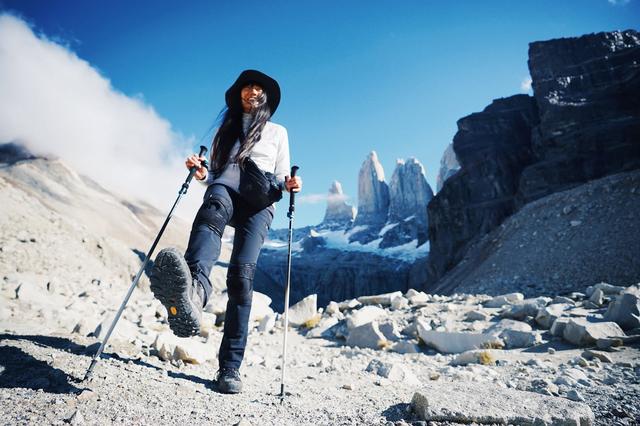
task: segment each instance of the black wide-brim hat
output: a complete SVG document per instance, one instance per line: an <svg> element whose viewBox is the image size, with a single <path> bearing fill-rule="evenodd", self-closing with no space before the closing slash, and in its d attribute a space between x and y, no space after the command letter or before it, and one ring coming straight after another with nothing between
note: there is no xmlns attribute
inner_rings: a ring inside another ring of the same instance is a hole
<svg viewBox="0 0 640 426"><path fill-rule="evenodd" d="M232 86L226 91L225 98L228 108L241 107L240 95L242 88L249 84L254 83L260 85L267 95L267 102L271 111L271 115L274 114L280 102L280 87L276 80L261 72L256 70L244 70L239 76Z"/></svg>

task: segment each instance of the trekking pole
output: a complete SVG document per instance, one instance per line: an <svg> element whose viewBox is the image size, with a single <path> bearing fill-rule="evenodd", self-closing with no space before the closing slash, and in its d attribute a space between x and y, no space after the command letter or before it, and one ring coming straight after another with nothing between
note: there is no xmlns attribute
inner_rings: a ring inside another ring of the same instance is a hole
<svg viewBox="0 0 640 426"><path fill-rule="evenodd" d="M285 395L285 369L286 365L287 343L288 315L289 302L290 284L291 260L292 228L295 206L294 202L295 200L295 194L292 190L290 193L290 200L289 209L287 215L289 219L288 242L287 274L287 278L285 290L284 330L283 347L283 357L281 371L282 371L281 380L281 387L280 396L282 402ZM293 178L299 168L298 166L293 166L291 170L291 178Z"/></svg>
<svg viewBox="0 0 640 426"><path fill-rule="evenodd" d="M88 369L83 379L84 382L92 377L93 370L99 359L116 325L143 273L153 253L175 210L181 199L187 192L190 182L198 169L194 166L189 171L188 176L180 188L178 196L172 207L161 228L146 256L127 293L114 318L99 348L94 356ZM205 156L207 149L205 146L200 146L200 150L199 157ZM206 169L208 166L206 160L201 163Z"/></svg>

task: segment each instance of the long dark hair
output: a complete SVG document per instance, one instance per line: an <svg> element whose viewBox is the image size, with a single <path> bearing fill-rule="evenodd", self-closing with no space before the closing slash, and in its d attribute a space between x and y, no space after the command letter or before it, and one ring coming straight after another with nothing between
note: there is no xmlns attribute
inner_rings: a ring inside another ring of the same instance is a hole
<svg viewBox="0 0 640 426"><path fill-rule="evenodd" d="M221 112L222 122L218 130L213 139L213 148L211 154L210 163L212 168L212 172L217 176L222 172L229 160L231 150L236 141L240 138L240 146L235 161L243 168L244 162L250 155L251 151L260 138L265 125L271 116L271 111L267 102L267 95L263 92L256 99L256 104L252 111L252 121L247 130L246 136L243 131L242 118L242 109L240 102L236 105L232 105Z"/></svg>

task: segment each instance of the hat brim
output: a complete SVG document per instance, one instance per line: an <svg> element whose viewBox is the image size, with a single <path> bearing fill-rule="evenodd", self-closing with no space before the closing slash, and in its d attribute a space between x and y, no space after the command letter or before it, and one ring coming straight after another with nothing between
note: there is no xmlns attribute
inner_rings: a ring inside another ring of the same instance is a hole
<svg viewBox="0 0 640 426"><path fill-rule="evenodd" d="M256 70L244 70L231 87L225 92L225 100L228 108L240 107L240 93L243 87L250 83L254 83L260 85L266 93L267 97L267 102L271 111L271 115L274 114L280 102L280 87L276 80L261 72Z"/></svg>

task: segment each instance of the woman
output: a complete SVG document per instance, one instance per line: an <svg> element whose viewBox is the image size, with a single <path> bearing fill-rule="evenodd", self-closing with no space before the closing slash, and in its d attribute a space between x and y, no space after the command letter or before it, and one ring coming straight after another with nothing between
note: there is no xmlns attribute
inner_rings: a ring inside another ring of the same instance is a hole
<svg viewBox="0 0 640 426"><path fill-rule="evenodd" d="M224 333L219 352L218 389L226 393L239 393L242 387L239 372L247 340L249 319L252 297L252 285L258 256L273 218L275 208L274 204L257 211L240 194L240 170L249 158L263 171L273 173L281 190L300 192L303 183L299 175L291 178L287 175L290 169L287 131L284 127L269 121L280 101L280 88L275 80L259 71L245 70L227 91L225 97L227 107L221 124L213 139L210 162L211 173L203 165L204 158L193 155L186 159L186 168L198 167L195 178L207 186L203 203L194 219L187 250L184 257L174 248L163 249L157 256L150 278L152 291L167 309L170 328L179 338L199 334L202 310L213 291L209 275L220 254L222 235L226 224L235 228L233 247L227 274L228 301L224 325Z"/></svg>

